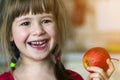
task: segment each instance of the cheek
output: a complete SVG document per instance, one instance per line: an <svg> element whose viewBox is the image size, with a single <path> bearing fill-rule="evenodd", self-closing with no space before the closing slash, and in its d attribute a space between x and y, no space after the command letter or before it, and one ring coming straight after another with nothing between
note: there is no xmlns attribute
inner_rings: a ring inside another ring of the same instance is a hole
<svg viewBox="0 0 120 80"><path fill-rule="evenodd" d="M46 31L51 37L56 38L58 30L57 32L57 30L56 26L52 27L48 27L46 30Z"/></svg>
<svg viewBox="0 0 120 80"><path fill-rule="evenodd" d="M58 40L57 35L58 37L57 33L58 35L56 27L49 27L51 28L46 29L47 34L51 37L51 41L53 45L57 45L55 44L58 43Z"/></svg>
<svg viewBox="0 0 120 80"><path fill-rule="evenodd" d="M21 30L13 30L13 34L12 32L13 36L13 40L16 42L21 41L19 42L24 42L26 39L28 34L25 32Z"/></svg>

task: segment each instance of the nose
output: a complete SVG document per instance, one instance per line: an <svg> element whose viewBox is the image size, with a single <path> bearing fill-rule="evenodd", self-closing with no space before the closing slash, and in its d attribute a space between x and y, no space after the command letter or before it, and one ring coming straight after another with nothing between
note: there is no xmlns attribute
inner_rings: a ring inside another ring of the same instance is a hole
<svg viewBox="0 0 120 80"><path fill-rule="evenodd" d="M37 35L37 36L45 34L45 30L44 29L41 25L37 24L38 25L33 25L32 32L33 35Z"/></svg>

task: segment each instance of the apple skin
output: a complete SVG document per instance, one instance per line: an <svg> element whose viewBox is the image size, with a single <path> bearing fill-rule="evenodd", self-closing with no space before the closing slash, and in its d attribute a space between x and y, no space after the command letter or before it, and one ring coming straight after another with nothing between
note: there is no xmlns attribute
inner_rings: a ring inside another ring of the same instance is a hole
<svg viewBox="0 0 120 80"><path fill-rule="evenodd" d="M110 56L106 49L101 47L95 47L93 48L92 48L85 53L83 57L83 64L85 69L87 70L87 67L90 66L96 66L101 68L105 71L107 71L107 70L109 67L107 63L106 64L106 60L109 58L110 60ZM89 72L90 72L90 71L89 70Z"/></svg>

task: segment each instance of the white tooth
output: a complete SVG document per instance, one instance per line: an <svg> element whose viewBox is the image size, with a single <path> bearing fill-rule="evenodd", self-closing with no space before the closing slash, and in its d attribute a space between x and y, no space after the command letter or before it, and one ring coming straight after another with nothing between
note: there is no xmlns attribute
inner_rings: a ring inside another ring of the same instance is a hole
<svg viewBox="0 0 120 80"><path fill-rule="evenodd" d="M39 44L39 42L36 43Z"/></svg>
<svg viewBox="0 0 120 80"><path fill-rule="evenodd" d="M32 42L32 44L35 44L37 42Z"/></svg>
<svg viewBox="0 0 120 80"><path fill-rule="evenodd" d="M40 44L41 45L45 43L47 41L43 40L45 41L42 41L38 42L40 41L32 42L30 43L34 44Z"/></svg>
<svg viewBox="0 0 120 80"><path fill-rule="evenodd" d="M42 43L43 42L39 42L40 46Z"/></svg>

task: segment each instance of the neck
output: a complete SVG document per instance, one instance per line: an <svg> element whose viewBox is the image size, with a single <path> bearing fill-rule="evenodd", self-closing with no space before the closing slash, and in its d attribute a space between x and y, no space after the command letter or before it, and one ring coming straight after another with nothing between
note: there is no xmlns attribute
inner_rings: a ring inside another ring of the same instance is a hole
<svg viewBox="0 0 120 80"><path fill-rule="evenodd" d="M44 75L44 79L46 76L46 78L51 76L54 77L55 76L54 73L54 68L55 64L51 58L46 59L41 61L37 61L31 60L33 61L22 59L20 64L19 67L18 66L14 72L14 75L19 78L22 77L22 79L20 80L24 79L23 80L27 79L30 80L28 79L33 80L38 80L41 76L41 79Z"/></svg>
<svg viewBox="0 0 120 80"><path fill-rule="evenodd" d="M44 71L42 70L46 71L50 70L51 67L51 69L54 68L54 64L55 64L53 60L51 59L53 58L46 58L46 59L39 61L26 59L22 59L22 60L19 67L17 68L20 69L21 69L25 71L36 71L34 72L39 71Z"/></svg>

